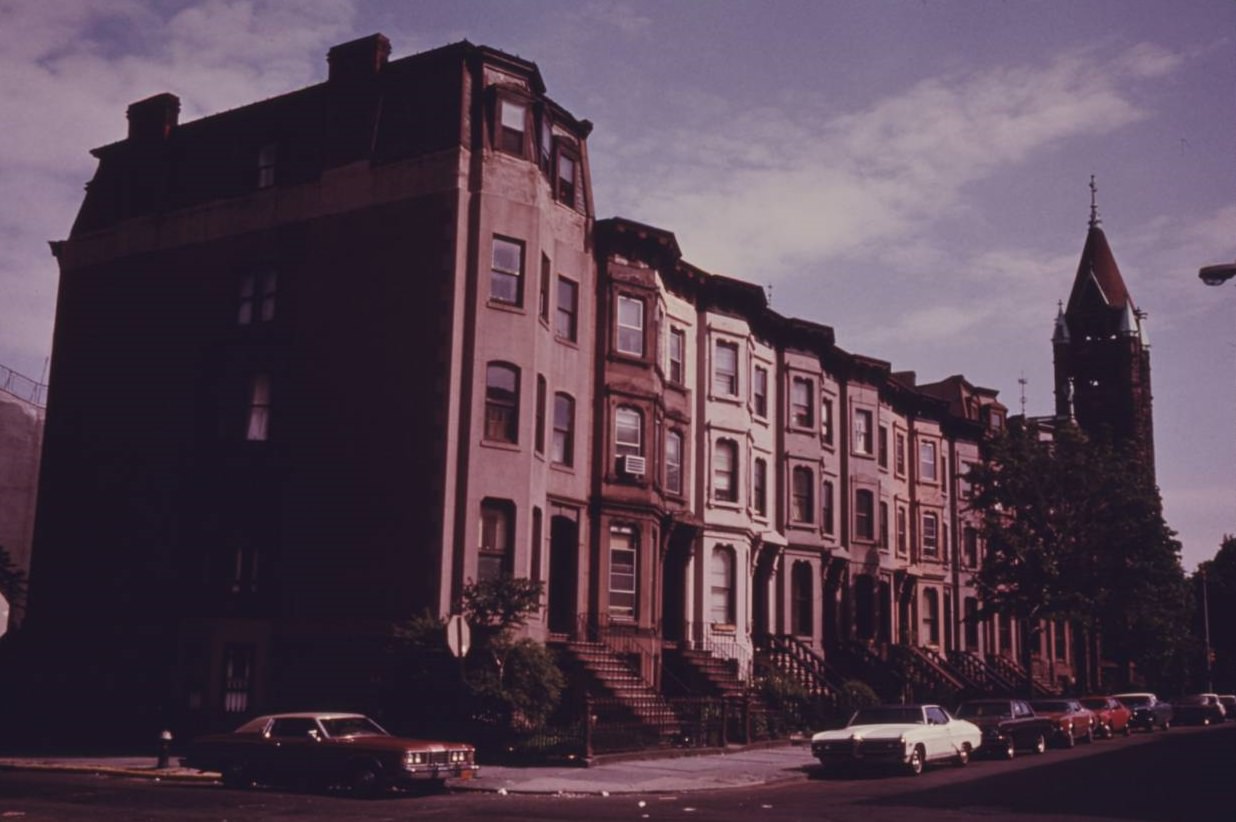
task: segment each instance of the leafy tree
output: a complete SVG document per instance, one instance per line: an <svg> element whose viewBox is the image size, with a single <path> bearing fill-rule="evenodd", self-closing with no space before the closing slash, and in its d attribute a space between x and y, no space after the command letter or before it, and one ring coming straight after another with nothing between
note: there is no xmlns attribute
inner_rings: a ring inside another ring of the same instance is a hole
<svg viewBox="0 0 1236 822"><path fill-rule="evenodd" d="M1200 563L1193 580L1198 605L1196 635L1204 638L1208 616L1211 652L1215 655L1211 671L1212 684L1222 692L1230 693L1236 689L1236 536L1226 535L1214 558Z"/></svg>
<svg viewBox="0 0 1236 822"><path fill-rule="evenodd" d="M541 606L543 584L528 579L504 577L471 583L464 587L460 606L472 632L473 641L467 672L467 684L476 701L474 715L483 721L516 729L539 728L556 709L565 685L565 679L551 652L542 645L527 639L516 639L516 633Z"/></svg>
<svg viewBox="0 0 1236 822"><path fill-rule="evenodd" d="M1103 654L1118 663L1128 681L1136 671L1155 680L1170 679L1179 668L1180 649L1187 643L1188 596L1179 562L1179 544L1163 520L1160 497L1136 451L1117 449L1105 440L1091 440L1072 425L1061 425L1048 440L1032 426L1013 427L987 445L987 460L971 469L972 507L981 513L987 552L976 582L984 603L979 616L997 613L1018 619L1025 633L1023 647L1027 671L1040 619L1066 620L1083 628L1083 639L1099 636ZM1083 655L1093 668L1095 643L1083 642Z"/></svg>
<svg viewBox="0 0 1236 822"><path fill-rule="evenodd" d="M17 567L7 549L0 545L0 592L13 610L18 609L24 601L27 590L27 582L25 573Z"/></svg>

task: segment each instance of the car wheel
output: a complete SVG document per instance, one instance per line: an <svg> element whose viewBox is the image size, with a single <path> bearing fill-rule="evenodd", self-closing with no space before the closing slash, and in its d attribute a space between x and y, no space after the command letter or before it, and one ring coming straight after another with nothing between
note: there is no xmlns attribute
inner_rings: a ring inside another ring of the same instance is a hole
<svg viewBox="0 0 1236 822"><path fill-rule="evenodd" d="M1006 743L1003 753L1003 758L1007 760L1015 759L1016 749L1014 740L1010 738Z"/></svg>
<svg viewBox="0 0 1236 822"><path fill-rule="evenodd" d="M1170 730L1171 724L1171 720L1165 720L1162 724L1162 731L1166 731Z"/></svg>
<svg viewBox="0 0 1236 822"><path fill-rule="evenodd" d="M910 758L906 764L911 775L918 776L924 771L924 758L925 754L922 746L916 746L911 753Z"/></svg>
<svg viewBox="0 0 1236 822"><path fill-rule="evenodd" d="M246 789L252 786L253 780L249 775L248 770L242 763L227 763L221 770L221 780L224 785L230 788Z"/></svg>
<svg viewBox="0 0 1236 822"><path fill-rule="evenodd" d="M1093 743L1095 739L1095 735L1093 729L1088 728L1084 737L1083 736L1083 741L1089 744Z"/></svg>
<svg viewBox="0 0 1236 822"><path fill-rule="evenodd" d="M1064 747L1068 748L1072 748L1076 746L1077 741L1071 729L1065 735L1064 743Z"/></svg>
<svg viewBox="0 0 1236 822"><path fill-rule="evenodd" d="M353 795L360 797L370 797L376 794L381 786L378 774L374 766L369 763L361 762L353 765L349 772L347 783Z"/></svg>
<svg viewBox="0 0 1236 822"><path fill-rule="evenodd" d="M963 743L955 759L957 765L963 767L969 763L971 758L971 747L969 743Z"/></svg>
<svg viewBox="0 0 1236 822"><path fill-rule="evenodd" d="M1047 742L1046 737L1042 734L1038 734L1035 739L1032 748L1035 754L1042 754L1046 752L1047 746Z"/></svg>
<svg viewBox="0 0 1236 822"><path fill-rule="evenodd" d="M1122 735L1126 737L1130 736L1131 732L1130 725L1126 724L1122 730Z"/></svg>

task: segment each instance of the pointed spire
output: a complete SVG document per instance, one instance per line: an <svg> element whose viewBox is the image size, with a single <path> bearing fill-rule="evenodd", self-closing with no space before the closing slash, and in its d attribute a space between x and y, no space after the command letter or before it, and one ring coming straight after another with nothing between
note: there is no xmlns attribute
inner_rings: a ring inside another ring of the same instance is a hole
<svg viewBox="0 0 1236 822"><path fill-rule="evenodd" d="M1097 203L1097 187L1094 174L1091 174L1089 186L1091 193L1089 228L1093 229L1101 226L1101 218L1099 217Z"/></svg>
<svg viewBox="0 0 1236 822"><path fill-rule="evenodd" d="M1058 313L1055 322L1055 328L1052 339L1052 342L1056 344L1067 344L1070 339L1063 303L1058 300Z"/></svg>

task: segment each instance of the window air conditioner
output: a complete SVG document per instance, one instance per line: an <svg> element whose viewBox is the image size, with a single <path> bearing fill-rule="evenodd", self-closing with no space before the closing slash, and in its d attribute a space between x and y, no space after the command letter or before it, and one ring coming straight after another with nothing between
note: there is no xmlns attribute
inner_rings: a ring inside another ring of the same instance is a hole
<svg viewBox="0 0 1236 822"><path fill-rule="evenodd" d="M622 459L622 469L624 473L630 476L643 476L646 472L646 462L645 457L633 455L624 455Z"/></svg>

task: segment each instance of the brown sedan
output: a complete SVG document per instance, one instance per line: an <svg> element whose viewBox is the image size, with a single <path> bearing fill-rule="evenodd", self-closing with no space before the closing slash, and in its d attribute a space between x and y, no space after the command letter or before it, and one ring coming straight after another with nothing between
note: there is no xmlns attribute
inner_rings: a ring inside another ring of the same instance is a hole
<svg viewBox="0 0 1236 822"><path fill-rule="evenodd" d="M193 741L182 765L200 770L220 773L226 786L247 787L254 783L291 784L325 787L345 786L358 795L369 795L388 787L444 782L448 778L471 778L477 771L474 748L467 744L401 738L393 736L365 715L346 713L306 712L260 716L242 725L233 732L202 737Z"/></svg>

